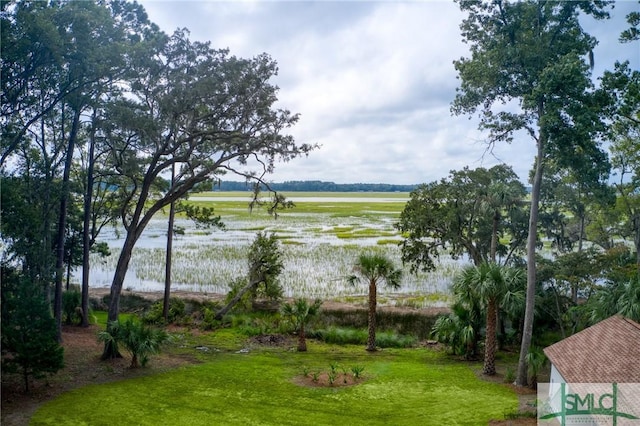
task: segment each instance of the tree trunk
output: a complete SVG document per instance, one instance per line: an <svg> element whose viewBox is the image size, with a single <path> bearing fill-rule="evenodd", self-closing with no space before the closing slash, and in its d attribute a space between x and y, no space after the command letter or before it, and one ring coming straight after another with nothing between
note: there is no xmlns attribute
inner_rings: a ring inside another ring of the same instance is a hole
<svg viewBox="0 0 640 426"><path fill-rule="evenodd" d="M552 288L554 293L554 297L556 304L557 315L558 325L559 323L562 339L563 339L567 337L562 319L562 314L563 312L560 305L559 293L554 285L552 285Z"/></svg>
<svg viewBox="0 0 640 426"><path fill-rule="evenodd" d="M68 291L69 291L70 285L71 265L71 259L70 259L66 266L65 285L65 290Z"/></svg>
<svg viewBox="0 0 640 426"><path fill-rule="evenodd" d="M57 235L56 277L54 299L54 314L56 326L56 338L59 344L62 342L62 297L64 258L64 249L66 234L67 207L69 195L69 187L70 173L73 157L73 153L79 125L80 112L79 107L74 114L71 131L70 131L63 174Z"/></svg>
<svg viewBox="0 0 640 426"><path fill-rule="evenodd" d="M251 282L239 291L233 299L215 315L215 320L221 320L226 313L236 305L247 292L251 290L261 282L261 280Z"/></svg>
<svg viewBox="0 0 640 426"><path fill-rule="evenodd" d="M83 258L82 277L81 304L82 318L81 327L89 327L89 291L90 257L91 232L90 228L91 224L91 205L93 196L95 143L95 128L93 125L89 142L89 147L87 171L87 178L84 199L83 230ZM95 119L95 113L93 118Z"/></svg>
<svg viewBox="0 0 640 426"><path fill-rule="evenodd" d="M298 349L296 349L300 352L306 352L307 350L304 321L302 322L300 326L299 334L298 339Z"/></svg>
<svg viewBox="0 0 640 426"><path fill-rule="evenodd" d="M500 218L500 214L498 210L496 210L493 215L492 228L491 244L490 251L490 258L491 262L496 263L496 257L498 237L498 226Z"/></svg>
<svg viewBox="0 0 640 426"><path fill-rule="evenodd" d="M119 305L120 297L124 281L132 253L133 248L137 239L132 229L127 234L122 250L119 257L111 287L107 323L107 330L109 330L112 323L118 320L119 310ZM117 358L123 357L112 342L106 341L101 360Z"/></svg>
<svg viewBox="0 0 640 426"><path fill-rule="evenodd" d="M135 352L132 356L132 360L131 363L130 368L134 369L135 368L139 368L138 356Z"/></svg>
<svg viewBox="0 0 640 426"><path fill-rule="evenodd" d="M635 232L634 235L634 242L636 253L636 272L640 277L640 213L636 213L632 221L633 227Z"/></svg>
<svg viewBox="0 0 640 426"><path fill-rule="evenodd" d="M535 301L536 279L536 267L535 260L537 237L537 227L540 195L543 172L545 136L541 132L537 145L537 153L535 173L533 181L527 245L527 285L525 311L520 354L519 355L518 369L516 383L519 386L527 386L527 381L528 369L526 357L529 351L532 338Z"/></svg>
<svg viewBox="0 0 640 426"><path fill-rule="evenodd" d="M497 325L497 330L499 334L501 337L498 341L498 350L504 349L503 348L503 344L506 340L506 327L504 315L498 308Z"/></svg>
<svg viewBox="0 0 640 426"><path fill-rule="evenodd" d="M163 307L163 317L166 324L168 321L170 298L171 278L172 254L173 231L175 216L175 202L171 202L170 207L168 224L166 252L165 273L165 281ZM171 185L173 187L175 179L175 162L172 166Z"/></svg>
<svg viewBox="0 0 640 426"><path fill-rule="evenodd" d="M580 217L579 237L577 251L582 253L583 249L583 243L585 228L585 224L586 218L583 212ZM578 282L572 282L571 285L571 298L573 302L576 306L578 302ZM564 339L564 334L563 337Z"/></svg>
<svg viewBox="0 0 640 426"><path fill-rule="evenodd" d="M25 388L25 393L27 393L27 395L30 391L29 384L29 376L27 367L24 367L23 365L23 377Z"/></svg>
<svg viewBox="0 0 640 426"><path fill-rule="evenodd" d="M376 351L376 317L377 295L377 288L376 284L373 280L369 285L369 301L368 324L368 338L366 350L369 351Z"/></svg>
<svg viewBox="0 0 640 426"><path fill-rule="evenodd" d="M496 330L497 328L496 324L498 312L497 311L498 305L495 298L490 298L487 305L486 324L485 353L484 359L483 374L488 375L496 375L495 363L495 359L497 344Z"/></svg>

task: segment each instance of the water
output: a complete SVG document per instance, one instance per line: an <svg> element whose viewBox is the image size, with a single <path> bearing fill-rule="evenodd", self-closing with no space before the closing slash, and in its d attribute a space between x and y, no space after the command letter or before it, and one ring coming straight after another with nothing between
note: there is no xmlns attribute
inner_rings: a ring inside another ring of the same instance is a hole
<svg viewBox="0 0 640 426"><path fill-rule="evenodd" d="M350 287L346 280L358 255L365 249L376 250L388 256L400 267L400 250L397 244L401 239L393 227L394 219L384 215L369 217L343 217L337 218L322 214L288 214L276 220L264 217L224 218L227 230L197 229L188 219L176 220L176 227L184 228L185 234L176 236L173 243L172 290L218 293L228 293L230 281L247 275L247 251L259 228L265 232L274 231L281 238L285 269L280 279L287 297L311 297L332 298L366 294L366 286ZM167 219L151 220L135 246L123 288L136 291L163 291L164 283ZM435 272L411 275L406 267L401 289L393 292L401 296L440 293L447 294L452 277L461 265L445 257ZM123 231L109 227L103 231L100 240L107 242L113 254L103 259L92 254L90 281L92 287L110 287L124 237ZM352 232L363 231L358 238L339 238L335 228ZM377 235L367 236L371 230L384 233L384 238ZM74 279L79 282L82 270L74 271ZM381 288L381 295L391 295L387 290Z"/></svg>

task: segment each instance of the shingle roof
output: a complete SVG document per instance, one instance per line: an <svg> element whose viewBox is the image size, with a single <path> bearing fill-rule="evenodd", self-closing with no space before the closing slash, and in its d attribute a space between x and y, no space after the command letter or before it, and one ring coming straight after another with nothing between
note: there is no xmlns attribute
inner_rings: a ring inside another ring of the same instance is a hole
<svg viewBox="0 0 640 426"><path fill-rule="evenodd" d="M640 324L617 315L615 315L544 349L546 355L568 383L640 383Z"/></svg>

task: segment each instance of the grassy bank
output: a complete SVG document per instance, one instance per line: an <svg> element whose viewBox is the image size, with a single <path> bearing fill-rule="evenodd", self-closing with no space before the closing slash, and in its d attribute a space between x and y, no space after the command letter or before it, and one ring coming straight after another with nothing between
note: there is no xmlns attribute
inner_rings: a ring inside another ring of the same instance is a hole
<svg viewBox="0 0 640 426"><path fill-rule="evenodd" d="M516 409L517 399L513 391L503 385L481 381L474 372L480 365L452 361L444 353L426 349L388 349L372 354L366 353L361 346L341 346L310 342L308 354L291 351L293 345L273 348L251 345L232 329L223 329L215 332L196 336L188 334L177 335L169 350L179 356L197 357L201 363L160 374L101 385L89 386L67 393L41 407L32 418L31 425L124 424L154 425L158 424L195 425L223 424L228 425L294 425L303 424L326 425L344 424L359 425L405 425L428 424L466 425L485 424L492 418L502 418L504 413ZM337 368L364 367L363 376L355 385L344 387L335 386L317 387L298 384L304 373L328 371L332 363Z"/></svg>

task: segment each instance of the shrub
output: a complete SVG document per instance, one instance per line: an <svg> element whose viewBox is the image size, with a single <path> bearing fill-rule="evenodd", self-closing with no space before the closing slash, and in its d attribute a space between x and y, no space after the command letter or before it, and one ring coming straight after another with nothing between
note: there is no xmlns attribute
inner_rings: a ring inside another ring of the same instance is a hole
<svg viewBox="0 0 640 426"><path fill-rule="evenodd" d="M202 316L201 328L205 330L212 330L222 323L215 319L216 312L210 308L205 306L202 309L203 318Z"/></svg>
<svg viewBox="0 0 640 426"><path fill-rule="evenodd" d="M309 334L312 336L327 343L340 344L340 345L351 344L365 344L367 340L368 335L366 331L362 329L332 327L325 329L317 330Z"/></svg>
<svg viewBox="0 0 640 426"><path fill-rule="evenodd" d="M167 323L172 324L183 324L188 321L186 314L186 304L182 299L171 297L169 300L169 309ZM165 322L163 317L164 301L161 300L154 303L146 314L142 317L144 322L148 324L162 324Z"/></svg>
<svg viewBox="0 0 640 426"><path fill-rule="evenodd" d="M76 288L71 288L70 290L63 292L62 302L63 318L65 324L69 325L76 324L80 324L82 320L81 305L81 295L80 291Z"/></svg>
<svg viewBox="0 0 640 426"><path fill-rule="evenodd" d="M107 330L99 334L99 341L112 343L117 351L121 345L132 355L131 368L137 368L140 366L146 366L150 355L159 353L161 346L169 339L169 335L163 330L153 328L144 324L141 322L130 317L124 322L115 321L111 323Z"/></svg>
<svg viewBox="0 0 640 426"><path fill-rule="evenodd" d="M474 354L474 343L476 339L475 331L472 324L454 313L454 314L445 315L438 317L432 329L432 335L437 341L444 344L450 349L453 354L461 355L465 355L465 358L470 359Z"/></svg>
<svg viewBox="0 0 640 426"><path fill-rule="evenodd" d="M11 269L3 267L1 283L2 315L1 339L2 345L2 372L19 372L24 378L25 392L29 391L29 377L41 378L48 374L54 374L63 367L63 348L57 343L55 321L51 316L49 308L39 287L31 282L26 280L19 274Z"/></svg>
<svg viewBox="0 0 640 426"><path fill-rule="evenodd" d="M119 307L120 305L120 312L137 313L141 313L147 310L152 306L154 302L148 299L136 294L122 294L120 297ZM110 295L106 295L102 298L101 302L96 305L100 306L107 307L107 310L110 303ZM96 308L96 310L104 310L106 309L100 308Z"/></svg>
<svg viewBox="0 0 640 426"><path fill-rule="evenodd" d="M360 345L367 343L368 334L366 330L362 329L331 327L327 329L313 331L310 335L327 343L343 345L350 344ZM401 348L410 347L415 345L417 341L416 337L403 335L391 332L379 332L376 336L376 346L383 348L391 348L389 347Z"/></svg>
<svg viewBox="0 0 640 426"><path fill-rule="evenodd" d="M353 374L353 376L356 380L360 378L364 370L364 366L357 365L352 367L351 366L351 371Z"/></svg>
<svg viewBox="0 0 640 426"><path fill-rule="evenodd" d="M400 312L382 309L377 309L376 318L377 329L381 331L393 331L400 334L415 336L418 340L422 340L430 338L430 332L436 319L436 316L422 312ZM316 323L319 328L338 327L349 327L362 328L367 327L368 319L368 312L366 308L348 309L339 309L324 308Z"/></svg>
<svg viewBox="0 0 640 426"><path fill-rule="evenodd" d="M504 378L504 382L507 383L512 383L515 381L516 377L516 375L514 370L512 367L508 367L506 370Z"/></svg>
<svg viewBox="0 0 640 426"><path fill-rule="evenodd" d="M541 348L532 345L529 352L526 356L526 360L528 365L528 379L531 387L535 389L537 385L538 374L547 362L547 358Z"/></svg>
<svg viewBox="0 0 640 426"><path fill-rule="evenodd" d="M256 313L252 314L237 314L223 318L223 321L230 319L230 325L243 334L250 336L255 336L268 334L279 333L286 330L284 324L281 324L280 317L281 316L267 313Z"/></svg>
<svg viewBox="0 0 640 426"><path fill-rule="evenodd" d="M405 348L414 346L418 340L415 337L411 336L400 335L395 333L387 332L379 332L376 336L376 346L383 348Z"/></svg>

